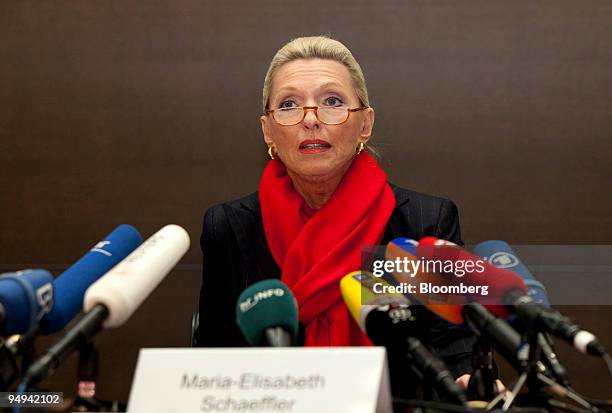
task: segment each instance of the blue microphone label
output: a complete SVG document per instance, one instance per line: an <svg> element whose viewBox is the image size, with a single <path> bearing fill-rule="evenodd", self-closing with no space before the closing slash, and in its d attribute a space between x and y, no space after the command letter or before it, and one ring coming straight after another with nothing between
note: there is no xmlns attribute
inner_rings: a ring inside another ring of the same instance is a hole
<svg viewBox="0 0 612 413"><path fill-rule="evenodd" d="M112 256L112 253L108 251L104 250L104 247L111 244L111 241L101 241L95 245L91 250L91 252L98 252L103 254L107 256Z"/></svg>

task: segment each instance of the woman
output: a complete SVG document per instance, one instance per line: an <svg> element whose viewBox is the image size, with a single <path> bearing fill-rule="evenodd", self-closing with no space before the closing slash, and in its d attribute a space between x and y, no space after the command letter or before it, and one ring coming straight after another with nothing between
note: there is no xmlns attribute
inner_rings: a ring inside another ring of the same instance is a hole
<svg viewBox="0 0 612 413"><path fill-rule="evenodd" d="M341 43L326 37L306 37L292 40L277 52L268 69L263 88L263 114L260 119L264 139L271 159L265 169L257 192L238 200L211 207L205 214L201 245L204 256L203 284L200 299L200 344L206 346L247 346L235 323L235 304L240 293L249 285L266 278L279 278L289 286L298 300L304 345L367 345L369 341L350 317L339 290L339 281L344 275L360 268L360 255L363 247L380 244L401 236L418 239L429 234L461 244L457 209L451 201L421 194L388 184L386 175L368 152L374 123L374 111L370 106L364 78L360 67L348 49ZM469 372L472 336L428 314L432 321L427 336L428 344L442 356L456 376Z"/></svg>

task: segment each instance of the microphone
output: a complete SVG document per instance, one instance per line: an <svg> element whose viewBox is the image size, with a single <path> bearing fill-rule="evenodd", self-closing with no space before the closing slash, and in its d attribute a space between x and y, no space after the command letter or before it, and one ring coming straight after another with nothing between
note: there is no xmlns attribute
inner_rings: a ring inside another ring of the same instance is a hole
<svg viewBox="0 0 612 413"><path fill-rule="evenodd" d="M502 268L498 268L486 262L481 258L448 241L429 236L421 239L417 250L418 255L424 259L436 262L450 263L451 270L444 272L446 279L452 284L463 283L473 286L487 286L487 298L477 295L465 297L466 301L476 301L484 305L495 315L505 318L512 315L512 311L504 305L508 291L516 290L526 294L527 288L522 280L517 274ZM453 265L461 265L461 273L457 272L459 267L452 270ZM467 263L475 264L468 267Z"/></svg>
<svg viewBox="0 0 612 413"><path fill-rule="evenodd" d="M492 297L500 298L507 308L512 309L526 327L531 330L542 329L565 341L583 353L604 357L608 353L593 334L584 330L556 311L536 303L534 299L527 294L527 289L521 278L517 274L502 268L498 268L491 264L484 262L484 270L480 275L473 272L467 273L464 278L467 282L487 284L494 293ZM480 259L480 258L456 246L448 247L433 247L438 240L433 237L426 237L420 241L418 249L421 253L421 243L430 247L422 250L426 255L441 259L446 259L451 261ZM498 315L506 317L506 311L500 305L488 305L483 303L489 310ZM485 276L489 278L485 283Z"/></svg>
<svg viewBox="0 0 612 413"><path fill-rule="evenodd" d="M520 372L523 368L518 352L522 342L520 334L503 319L495 317L487 308L477 302L471 302L467 301L461 305L437 304L433 302L425 302L427 308L453 324L462 324L466 322L477 334L486 338L492 342L497 350L505 358ZM559 362L554 352L546 340L543 334L539 334L537 338L542 351L544 364L538 360L537 369L544 376L554 374L566 386L568 382L564 367ZM393 258L404 254L415 253L412 240L395 239L387 247L387 257ZM584 405L584 400L568 388L560 395L567 396ZM430 245L443 246L457 246L449 242L430 237L429 241ZM553 391L559 391L559 386L550 387L551 383L542 378L546 385Z"/></svg>
<svg viewBox="0 0 612 413"><path fill-rule="evenodd" d="M282 281L275 279L267 279L258 282L245 289L239 296L236 306L236 321L242 333L251 346L278 347L294 346L297 340L298 326L298 305L290 289Z"/></svg>
<svg viewBox="0 0 612 413"><path fill-rule="evenodd" d="M405 296L400 293L394 292L389 292L390 283L381 278L376 278L372 273L365 271L355 271L346 275L347 281L342 280L340 285L344 301L348 308L354 320L361 325L365 320L365 316L371 307L388 304L400 304L407 305L411 303ZM354 279L356 282L349 282L350 278ZM386 289L382 292L382 288Z"/></svg>
<svg viewBox="0 0 612 413"><path fill-rule="evenodd" d="M496 267L507 269L514 272L520 276L528 289L527 293L533 298L536 303L550 308L550 303L545 288L542 283L535 278L513 250L507 242L499 240L490 240L479 243L473 248L473 253L483 258Z"/></svg>
<svg viewBox="0 0 612 413"><path fill-rule="evenodd" d="M42 334L52 334L64 328L83 308L83 296L89 286L123 259L142 243L142 238L138 231L130 225L121 224L75 263L55 279L53 283L54 293L54 304L48 314L41 321L40 326Z"/></svg>
<svg viewBox="0 0 612 413"><path fill-rule="evenodd" d="M510 324L503 319L499 318L494 315L482 305L474 302L463 306L462 312L468 324L477 334L486 338L494 344L496 350L517 370L521 371L521 364L518 358L518 352L521 345L521 336Z"/></svg>
<svg viewBox="0 0 612 413"><path fill-rule="evenodd" d="M438 391L441 396L451 402L461 405L466 405L467 399L464 392L454 380L453 376L441 360L432 354L415 335L419 335L422 328L410 308L409 302L405 296L397 297L396 302L392 302L393 296L380 297L388 304L379 305L377 299L364 301L362 293L368 284L379 283L387 284L382 280L374 278L370 273L357 271L350 273L342 278L340 285L343 298L355 320L361 328L376 345L381 345L387 348L389 359L395 361L407 358L427 382L431 383ZM365 297L372 296L366 293Z"/></svg>
<svg viewBox="0 0 612 413"><path fill-rule="evenodd" d="M187 232L178 225L167 225L154 234L117 265L90 287L85 293L84 306L85 314L71 329L31 365L22 379L22 383L35 383L49 375L79 346L87 342L104 327L109 328L120 326L128 319L177 263L188 250L190 242Z"/></svg>
<svg viewBox="0 0 612 413"><path fill-rule="evenodd" d="M0 275L0 336L12 336L5 340L0 337L0 391L5 391L18 376L19 369L16 360L22 350L29 345L36 332L40 318L49 311L53 301L53 277L48 271L40 269L31 269L12 273L7 273ZM25 363L23 356L21 364Z"/></svg>
<svg viewBox="0 0 612 413"><path fill-rule="evenodd" d="M392 261L397 260L413 263L413 273L409 281L415 281L419 284L434 285L437 287L444 288L452 287L455 280L447 276L428 271L422 264L417 257L419 246L418 242L409 238L396 238L388 243L385 252L385 258ZM421 293L419 288L414 288L409 296L427 307L430 311L444 319L454 324L460 325L463 323L462 306L468 302L466 296L462 294L443 294ZM403 272L393 271L392 274L398 280L406 280L406 276Z"/></svg>
<svg viewBox="0 0 612 413"><path fill-rule="evenodd" d="M451 300L448 296L426 295L418 295L417 299L424 304L426 308L452 324L461 325L466 322L477 334L485 337L495 344L496 349L516 368L520 370L520 363L516 355L521 342L521 336L504 320L496 317L480 304L471 302L466 299L462 303L457 300ZM391 259L407 257L408 259L415 260L416 249L414 240L403 238L397 238L388 243L386 250L386 259ZM430 282L433 277L439 277L438 283L441 284L445 280L449 280L448 276L444 275L427 274L426 272L418 272L414 278L419 282ZM446 241L436 239L437 245L456 245ZM410 294L411 298L416 294Z"/></svg>
<svg viewBox="0 0 612 413"><path fill-rule="evenodd" d="M109 315L102 325L106 328L120 327L136 310L175 266L187 251L190 245L190 239L187 231L178 225L171 224L163 227L149 238L145 242L87 290L84 300L84 311L90 311L97 306L103 305L109 309Z"/></svg>
<svg viewBox="0 0 612 413"><path fill-rule="evenodd" d="M475 246L473 251L477 255L487 260L492 264L500 268L506 268L518 274L523 280L528 289L528 295L532 297L536 303L548 308L550 308L550 303L546 293L546 289L531 273L518 257L509 244L504 241L498 240L490 240L479 243ZM565 367L561 364L553 348L550 338L542 333L538 333L538 342L542 351L544 356L544 360L560 382L565 385L570 384Z"/></svg>
<svg viewBox="0 0 612 413"><path fill-rule="evenodd" d="M0 275L0 336L6 336L25 333L37 326L40 320L50 309L53 304L53 277L48 271L41 269L29 269Z"/></svg>

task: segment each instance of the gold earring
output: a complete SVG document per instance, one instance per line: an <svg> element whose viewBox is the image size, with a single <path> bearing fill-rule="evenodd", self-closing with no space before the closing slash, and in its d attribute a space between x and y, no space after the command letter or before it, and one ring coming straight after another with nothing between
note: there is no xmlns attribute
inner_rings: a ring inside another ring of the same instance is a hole
<svg viewBox="0 0 612 413"><path fill-rule="evenodd" d="M366 145L362 142L360 142L358 146L356 154L358 155L364 150L365 146Z"/></svg>
<svg viewBox="0 0 612 413"><path fill-rule="evenodd" d="M273 152L272 146L269 146L268 149L268 154L271 160L274 160L275 158Z"/></svg>

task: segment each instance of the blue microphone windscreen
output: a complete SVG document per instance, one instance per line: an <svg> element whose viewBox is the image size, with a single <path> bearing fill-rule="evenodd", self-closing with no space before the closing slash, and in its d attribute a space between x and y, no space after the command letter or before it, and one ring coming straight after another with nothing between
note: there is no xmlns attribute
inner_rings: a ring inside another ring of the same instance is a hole
<svg viewBox="0 0 612 413"><path fill-rule="evenodd" d="M16 272L0 274L0 306L2 306L3 318L0 324L0 336L6 336L14 334L22 334L27 332L36 325L40 317L49 310L52 303L53 291L52 283L54 278L48 271L41 269L33 269Z"/></svg>
<svg viewBox="0 0 612 413"><path fill-rule="evenodd" d="M236 307L237 322L241 331L249 343L253 346L261 345L262 336L267 328L282 327L292 335L295 341L298 330L298 310L295 298L287 286L278 279L266 279L252 285L243 291L239 297Z"/></svg>
<svg viewBox="0 0 612 413"><path fill-rule="evenodd" d="M512 271L519 275L523 280L528 289L528 294L533 298L536 303L549 307L551 306L544 286L533 276L527 267L523 264L507 242L499 240L489 240L476 245L473 250L475 254L485 259L490 263L498 267Z"/></svg>
<svg viewBox="0 0 612 413"><path fill-rule="evenodd" d="M142 243L142 238L138 231L132 226L123 224L118 227L83 256L74 264L56 278L54 282L55 295L54 306L41 323L41 333L46 334L52 334L62 329L82 310L84 295L88 287L126 257Z"/></svg>
<svg viewBox="0 0 612 413"><path fill-rule="evenodd" d="M403 237L399 238L396 238L391 241L390 242L396 245L406 252L412 255L416 256L416 250L418 245L418 241L415 241L414 239Z"/></svg>

